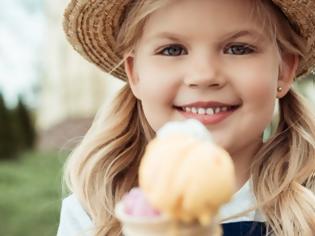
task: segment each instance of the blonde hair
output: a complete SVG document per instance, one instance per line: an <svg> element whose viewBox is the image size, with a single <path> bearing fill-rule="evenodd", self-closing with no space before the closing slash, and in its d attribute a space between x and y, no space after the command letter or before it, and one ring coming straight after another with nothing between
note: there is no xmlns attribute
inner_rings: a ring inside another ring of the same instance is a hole
<svg viewBox="0 0 315 236"><path fill-rule="evenodd" d="M275 235L292 236L310 236L315 234L315 121L315 116L305 100L292 89L279 101L280 107L280 121L275 133L262 147L256 155L255 160L251 167L251 174L253 181L253 187L259 208L263 212L266 217L268 229L266 230ZM256 6L256 12L259 17L266 13L268 27L277 43L281 55L284 56L287 54L298 55L302 60L305 53L305 43L289 24L283 13L275 6L262 0L254 2Z"/></svg>
<svg viewBox="0 0 315 236"><path fill-rule="evenodd" d="M72 153L66 164L65 175L66 184L69 188L79 199L82 205L90 216L95 226L94 234L98 236L111 235L116 236L121 234L121 226L114 216L114 207L124 194L137 184L138 178L137 174L140 160L147 142L154 136L154 132L149 125L144 115L140 101L135 98L128 84L126 84L119 93L113 103L110 112L100 112L96 117L92 126L80 144ZM292 89L280 102L280 124L275 134L266 142L258 153L251 170L254 190L257 200L257 204L266 217L268 227L275 235L294 236L300 235L307 236L315 233L315 199L314 195L315 139L314 117L299 96ZM117 36L118 45L117 50L123 54L132 51L142 33L143 26L150 15L169 1L167 0L141 0L137 1L130 1L129 11L124 14L121 20L122 26ZM254 6L255 15L264 18L265 28L269 30L270 36L274 35L281 52L297 54L303 56L304 50L302 41L289 25L282 14L273 6L262 0L256 0Z"/></svg>

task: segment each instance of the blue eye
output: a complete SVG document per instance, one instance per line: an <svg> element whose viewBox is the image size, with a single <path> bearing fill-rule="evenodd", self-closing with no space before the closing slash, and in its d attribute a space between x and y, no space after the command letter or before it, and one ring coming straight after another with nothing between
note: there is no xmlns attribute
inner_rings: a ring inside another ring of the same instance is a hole
<svg viewBox="0 0 315 236"><path fill-rule="evenodd" d="M160 51L158 54L161 54L167 56L178 56L182 55L187 54L185 49L180 45L171 45L167 47Z"/></svg>
<svg viewBox="0 0 315 236"><path fill-rule="evenodd" d="M239 55L249 54L254 52L255 50L251 47L247 45L237 44L236 45L232 45L225 49L224 48L224 53L228 54Z"/></svg>

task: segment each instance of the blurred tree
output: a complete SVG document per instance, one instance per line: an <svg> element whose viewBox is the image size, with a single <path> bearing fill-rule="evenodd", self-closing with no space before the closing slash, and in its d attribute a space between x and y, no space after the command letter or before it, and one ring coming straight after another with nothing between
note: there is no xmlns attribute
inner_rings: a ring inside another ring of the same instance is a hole
<svg viewBox="0 0 315 236"><path fill-rule="evenodd" d="M15 128L18 137L17 137L19 145L18 146L21 151L33 149L35 144L36 138L36 133L33 120L31 114L31 113L27 108L21 97L19 97L17 106L14 112L14 117L13 119L16 127Z"/></svg>
<svg viewBox="0 0 315 236"><path fill-rule="evenodd" d="M10 119L10 112L7 108L4 101L2 94L0 92L0 159L9 159L18 155L16 155L18 151L16 140L15 140L11 122Z"/></svg>

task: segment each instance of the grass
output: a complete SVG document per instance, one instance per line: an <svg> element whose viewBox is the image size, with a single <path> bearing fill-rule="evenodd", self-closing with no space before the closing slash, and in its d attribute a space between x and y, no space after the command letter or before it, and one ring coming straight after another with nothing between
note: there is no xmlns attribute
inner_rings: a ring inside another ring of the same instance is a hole
<svg viewBox="0 0 315 236"><path fill-rule="evenodd" d="M45 236L56 235L59 219L59 214L61 203L61 182L62 168L65 158L65 154L47 153L32 152L22 155L19 159L12 161L0 161L0 235L11 236Z"/></svg>

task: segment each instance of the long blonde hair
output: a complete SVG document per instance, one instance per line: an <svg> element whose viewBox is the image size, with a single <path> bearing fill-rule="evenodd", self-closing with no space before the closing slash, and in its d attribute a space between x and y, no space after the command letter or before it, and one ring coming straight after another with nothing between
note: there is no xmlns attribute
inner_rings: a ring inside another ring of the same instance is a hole
<svg viewBox="0 0 315 236"><path fill-rule="evenodd" d="M126 84L119 93L113 103L110 112L100 112L96 117L92 126L82 141L69 157L65 167L65 180L68 187L79 199L82 205L90 216L95 226L94 234L98 236L111 235L116 236L121 234L121 226L114 216L114 207L124 194L137 184L137 175L139 163L146 144L154 136L154 132L149 125L144 115L140 101L135 98L128 84ZM315 234L315 200L314 193L315 143L315 131L314 118L302 100L292 89L280 102L280 123L276 133L266 142L258 153L251 170L254 190L257 200L257 204L266 217L268 227L275 235L292 236L302 235L306 236ZM140 0L131 2L128 10L121 21L122 26L117 36L118 45L117 50L123 54L132 51L141 34L148 16L168 2L168 0ZM275 37L280 51L303 56L304 50L302 41L289 25L283 16L275 7L263 0L255 0L254 5L254 15L263 17L267 29L272 29L268 32Z"/></svg>

